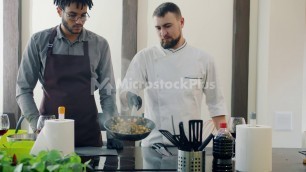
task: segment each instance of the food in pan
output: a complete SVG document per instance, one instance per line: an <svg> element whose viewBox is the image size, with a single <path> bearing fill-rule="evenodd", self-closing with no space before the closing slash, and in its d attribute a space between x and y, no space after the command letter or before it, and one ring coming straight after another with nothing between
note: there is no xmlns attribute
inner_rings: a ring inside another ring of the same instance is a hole
<svg viewBox="0 0 306 172"><path fill-rule="evenodd" d="M150 132L150 129L145 126L144 127L145 120L141 118L137 118L125 119L119 117L115 117L113 121L113 123L110 127L113 132L124 134L141 134L145 133Z"/></svg>

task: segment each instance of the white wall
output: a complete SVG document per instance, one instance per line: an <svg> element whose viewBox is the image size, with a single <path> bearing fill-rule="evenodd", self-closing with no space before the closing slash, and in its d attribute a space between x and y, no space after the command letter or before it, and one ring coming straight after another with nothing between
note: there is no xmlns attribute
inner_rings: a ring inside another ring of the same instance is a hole
<svg viewBox="0 0 306 172"><path fill-rule="evenodd" d="M293 1L287 0L259 0L259 24L258 33L259 37L258 52L258 86L257 93L258 99L257 103L258 107L258 123L269 125L273 127L273 147L301 147L302 133L302 117L304 114L303 105L305 86L303 80L305 77L304 68L306 67L304 62L305 58L304 46L305 40L305 0L297 0ZM276 117L275 112L292 112L292 130L284 131L275 130L275 123Z"/></svg>
<svg viewBox="0 0 306 172"><path fill-rule="evenodd" d="M122 39L121 41L122 35L122 4L123 4L122 0L93 0L94 5L90 13L90 20L86 23L85 27L90 30L102 36L108 40L110 47L115 78L116 78L116 86L118 87L121 80L121 45ZM119 94L117 94L117 105L119 111L120 107ZM95 93L96 101L100 104L99 98L97 90ZM99 112L102 112L100 105L98 107Z"/></svg>
<svg viewBox="0 0 306 172"><path fill-rule="evenodd" d="M1 1L0 6L0 26L1 26L0 29L0 46L1 44L0 49L0 69L1 67L0 74L0 113L4 112L3 111L3 54L4 56L3 52L3 48L2 44L3 46L3 1Z"/></svg>
<svg viewBox="0 0 306 172"><path fill-rule="evenodd" d="M232 51L233 5L233 1L231 0L222 1L208 0L190 0L186 1L180 0L169 0L175 3L181 8L182 15L185 19L185 25L183 29L183 33L188 43L205 51L212 55L215 59L220 81L223 87L222 90L226 100L228 110L228 114L230 117L231 107L230 109L231 102L232 56ZM138 51L145 47L160 44L154 27L152 16L154 9L166 0L155 0L153 1L139 1L138 8L138 19ZM203 102L205 108L202 109L202 115L205 120L209 119L207 109L205 103Z"/></svg>

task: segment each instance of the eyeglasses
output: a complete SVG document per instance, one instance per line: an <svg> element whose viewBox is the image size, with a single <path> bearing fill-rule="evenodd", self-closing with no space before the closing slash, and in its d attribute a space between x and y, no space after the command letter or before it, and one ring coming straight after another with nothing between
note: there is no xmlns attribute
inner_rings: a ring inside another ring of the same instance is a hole
<svg viewBox="0 0 306 172"><path fill-rule="evenodd" d="M79 19L83 22L84 22L90 17L88 13L86 13L82 14L79 18L77 14L70 14L68 13L63 10L62 10L66 15L68 19L75 22L79 20Z"/></svg>

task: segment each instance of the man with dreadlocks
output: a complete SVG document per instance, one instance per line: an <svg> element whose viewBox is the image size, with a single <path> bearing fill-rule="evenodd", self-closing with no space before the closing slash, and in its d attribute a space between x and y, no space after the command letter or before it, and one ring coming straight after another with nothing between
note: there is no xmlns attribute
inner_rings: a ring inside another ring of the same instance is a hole
<svg viewBox="0 0 306 172"><path fill-rule="evenodd" d="M98 118L97 108L94 98L92 86L98 85L95 83L101 83L99 87L103 84L104 87L99 90L100 100L104 115L108 118L118 113L115 102L116 88L108 42L102 37L84 28L83 26L88 17L87 9L91 9L93 5L92 0L54 0L54 3L57 7L57 13L61 17L62 21L60 25L53 28L44 30L34 34L31 38L23 55L18 74L16 90L16 98L19 106L34 132L36 130L36 126L39 115L45 115L58 114L57 110L59 106L66 106L65 118L75 119L75 146L102 146L101 129ZM38 80L42 83L44 96L39 111L33 99L33 91ZM113 139L108 135L107 147L121 149L123 144L120 141Z"/></svg>

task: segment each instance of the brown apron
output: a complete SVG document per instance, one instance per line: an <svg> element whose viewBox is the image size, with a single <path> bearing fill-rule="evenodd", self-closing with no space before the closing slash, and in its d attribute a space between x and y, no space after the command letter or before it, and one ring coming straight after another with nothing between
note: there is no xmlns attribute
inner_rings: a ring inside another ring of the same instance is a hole
<svg viewBox="0 0 306 172"><path fill-rule="evenodd" d="M40 111L41 115L49 115L54 114L58 116L58 106L65 106L66 110L65 114L65 118L75 120L75 147L90 146L102 146L102 139L100 127L98 121L97 109L94 97L91 93L91 77L90 64L88 52L88 41L83 42L84 55L69 55L53 54L52 52L54 39L57 33L56 28L53 27L49 40L44 76L44 96L41 104Z"/></svg>

